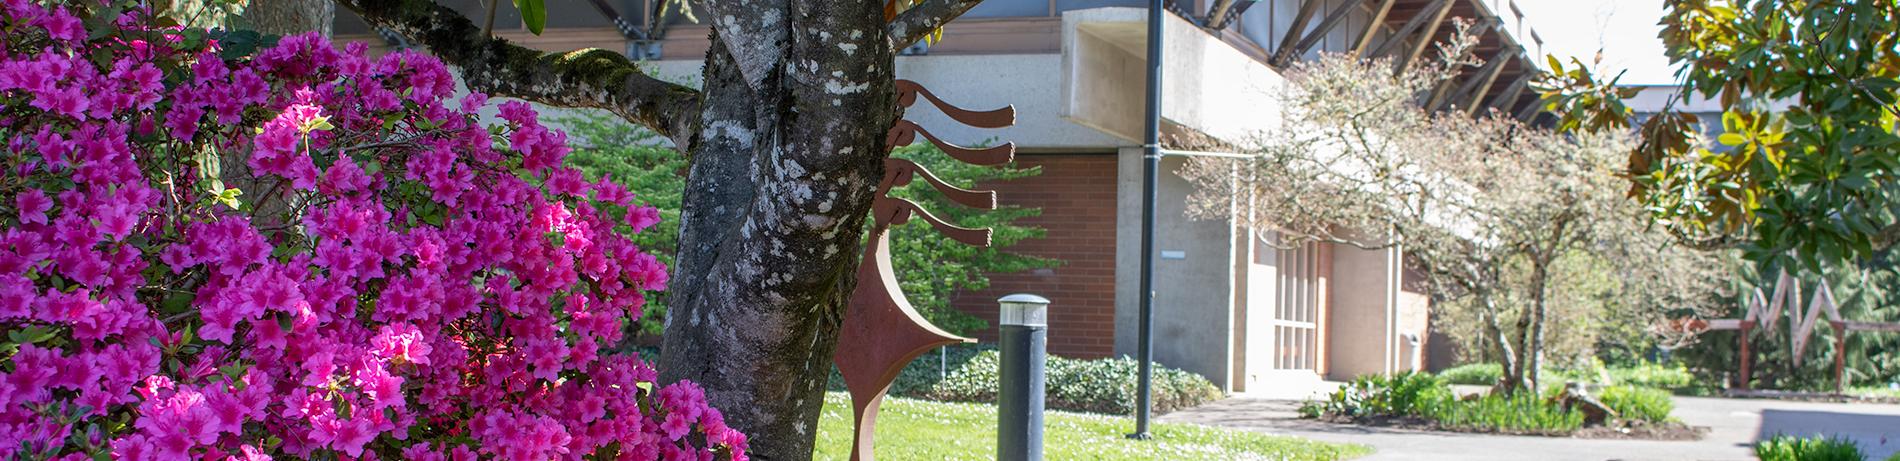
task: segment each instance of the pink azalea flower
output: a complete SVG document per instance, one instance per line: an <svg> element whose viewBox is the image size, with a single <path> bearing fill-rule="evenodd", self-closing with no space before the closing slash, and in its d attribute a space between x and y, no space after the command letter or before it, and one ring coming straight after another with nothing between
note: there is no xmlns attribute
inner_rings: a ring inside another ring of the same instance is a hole
<svg viewBox="0 0 1900 461"><path fill-rule="evenodd" d="M38 25L45 30L49 37L58 40L71 41L75 42L86 38L86 31L80 20L68 13L63 6L54 10L49 14L41 17Z"/></svg>
<svg viewBox="0 0 1900 461"><path fill-rule="evenodd" d="M657 209L649 206L633 207L628 210L625 218L628 226L631 227L633 232L638 233L660 221L660 217Z"/></svg>
<svg viewBox="0 0 1900 461"><path fill-rule="evenodd" d="M271 461L273 458L261 450L251 445L248 444L240 446L240 452L227 458L230 461Z"/></svg>
<svg viewBox="0 0 1900 461"><path fill-rule="evenodd" d="M15 197L15 205L22 223L33 223L44 224L48 222L45 213L50 210L53 203L43 192L37 189L28 189Z"/></svg>
<svg viewBox="0 0 1900 461"><path fill-rule="evenodd" d="M418 329L409 324L392 324L381 327L378 334L371 342L372 352L378 356L399 363L410 363L425 365L429 363L428 356L432 349Z"/></svg>

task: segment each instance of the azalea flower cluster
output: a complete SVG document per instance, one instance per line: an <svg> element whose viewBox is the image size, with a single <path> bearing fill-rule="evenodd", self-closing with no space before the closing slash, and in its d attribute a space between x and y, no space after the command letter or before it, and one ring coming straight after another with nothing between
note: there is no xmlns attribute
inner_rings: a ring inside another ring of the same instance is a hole
<svg viewBox="0 0 1900 461"><path fill-rule="evenodd" d="M606 178L591 182L562 162L569 150L563 133L542 125L532 107L515 101L499 104L500 121L484 124L485 95L455 96L456 82L439 60L406 50L372 58L360 42L339 49L315 34L290 36L262 49L239 49L236 36L164 26L135 2L85 2L49 7L30 0L0 0L0 141L0 331L0 459L267 459L271 457L362 459L745 459L746 441L690 381L658 386L655 371L636 357L611 351L644 304L643 292L664 289L667 269L626 237L656 223L658 214Z"/></svg>

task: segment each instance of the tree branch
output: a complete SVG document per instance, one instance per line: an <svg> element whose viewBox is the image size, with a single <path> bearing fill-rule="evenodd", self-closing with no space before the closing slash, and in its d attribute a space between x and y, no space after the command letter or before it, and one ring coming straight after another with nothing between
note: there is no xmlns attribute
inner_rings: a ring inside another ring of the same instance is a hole
<svg viewBox="0 0 1900 461"><path fill-rule="evenodd" d="M1878 230L1871 238L1873 247L1878 250L1883 250L1890 247L1900 242L1900 223L1895 223L1884 227Z"/></svg>
<svg viewBox="0 0 1900 461"><path fill-rule="evenodd" d="M893 50L900 50L910 46L966 12L983 0L920 0L920 2L900 13L889 23L887 27Z"/></svg>
<svg viewBox="0 0 1900 461"><path fill-rule="evenodd" d="M502 97L510 97L561 107L605 109L633 123L645 126L669 138L683 151L699 120L700 94L694 89L652 78L619 53L594 48L566 53L544 53L483 34L479 27L456 11L427 0L336 0L337 4L362 16L370 25L394 31L419 43L445 62L462 70L462 78L471 90Z"/></svg>

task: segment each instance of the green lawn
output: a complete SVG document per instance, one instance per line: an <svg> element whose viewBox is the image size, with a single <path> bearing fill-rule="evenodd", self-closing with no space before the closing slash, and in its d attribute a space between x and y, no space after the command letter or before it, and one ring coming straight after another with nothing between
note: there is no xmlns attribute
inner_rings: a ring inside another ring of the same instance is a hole
<svg viewBox="0 0 1900 461"><path fill-rule="evenodd" d="M1045 429L1045 458L1053 460L1333 460L1361 456L1372 452L1367 446L1328 443L1186 424L1156 424L1152 429L1154 440L1133 442L1122 436L1133 427L1132 419L1062 412L1048 412ZM985 460L995 458L997 416L994 405L947 403L887 397L878 418L877 458L892 460ZM818 433L815 459L846 459L849 455L851 415L849 399L844 393L828 393Z"/></svg>

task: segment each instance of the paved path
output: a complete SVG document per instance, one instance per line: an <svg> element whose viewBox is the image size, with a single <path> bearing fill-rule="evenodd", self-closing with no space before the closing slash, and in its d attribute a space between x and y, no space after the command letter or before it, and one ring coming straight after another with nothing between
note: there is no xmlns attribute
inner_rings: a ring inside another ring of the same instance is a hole
<svg viewBox="0 0 1900 461"><path fill-rule="evenodd" d="M1817 403L1768 400L1677 397L1674 416L1690 425L1710 427L1710 433L1701 441L1636 441L1446 433L1340 425L1297 419L1297 402L1238 397L1159 417L1159 421L1184 422L1241 428L1262 432L1328 441L1369 444L1378 451L1365 460L1743 460L1752 459L1752 442L1781 433L1804 435L1826 434L1854 438L1874 460L1882 460L1900 450L1900 405Z"/></svg>

